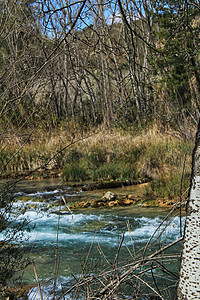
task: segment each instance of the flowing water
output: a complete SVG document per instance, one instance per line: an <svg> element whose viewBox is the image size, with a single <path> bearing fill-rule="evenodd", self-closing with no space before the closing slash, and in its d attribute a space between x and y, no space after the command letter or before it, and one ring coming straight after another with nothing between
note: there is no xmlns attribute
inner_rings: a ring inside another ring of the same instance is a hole
<svg viewBox="0 0 200 300"><path fill-rule="evenodd" d="M23 246L24 250L35 263L40 283L49 282L42 287L44 295L43 299L50 299L50 294L52 291L52 280L54 276L55 264L56 243L58 252L57 257L57 292L67 288L74 282L74 276L80 275L89 252L90 254L84 270L85 273L94 273L104 268L108 264L113 263L120 243L123 236L124 240L119 253L118 262L134 260L139 254L163 219L167 212L161 209L137 207L115 208L84 209L77 211L70 212L61 207L61 213L59 213L59 204L62 194L69 201L73 201L73 199L91 198L104 193L105 191L82 192L76 188L69 186L61 186L58 181L52 180L50 181L44 181L26 182L21 185L16 196L19 200L14 204L14 215L23 211L23 213L15 222L15 224L25 218L30 221L29 227L30 231L26 233L28 240L23 242ZM169 243L180 237L179 221L179 217L174 215L163 224L157 232L152 241L151 252L157 249L162 245ZM141 196L144 191L144 185L116 189L113 191L117 194L132 194ZM32 265L31 264L23 274L23 283L30 284L36 283ZM29 299L41 299L35 287L30 293ZM170 254L177 254L180 249L180 244L171 250ZM178 263L173 266L172 271L178 273Z"/></svg>

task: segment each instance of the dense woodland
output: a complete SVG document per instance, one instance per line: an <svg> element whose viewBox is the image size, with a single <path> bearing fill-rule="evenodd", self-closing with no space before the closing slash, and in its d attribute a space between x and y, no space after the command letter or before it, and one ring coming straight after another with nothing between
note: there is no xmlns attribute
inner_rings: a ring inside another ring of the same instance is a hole
<svg viewBox="0 0 200 300"><path fill-rule="evenodd" d="M0 41L0 100L1 140L23 134L26 138L30 138L36 128L44 128L48 131L60 124L68 124L69 131L78 126L84 130L104 123L107 127L134 125L144 126L155 121L166 127L171 126L175 128L188 138L191 124L198 121L200 77L199 70L199 11L200 7L198 1L107 1L39 1L4 1L0 2L1 11L0 20L1 24Z"/></svg>

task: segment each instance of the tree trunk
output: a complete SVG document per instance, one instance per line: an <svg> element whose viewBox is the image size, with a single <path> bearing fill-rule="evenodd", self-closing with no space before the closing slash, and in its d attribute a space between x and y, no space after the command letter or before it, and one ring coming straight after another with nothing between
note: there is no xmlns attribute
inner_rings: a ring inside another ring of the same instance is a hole
<svg viewBox="0 0 200 300"><path fill-rule="evenodd" d="M193 154L192 169L191 183L190 188L189 199L187 205L187 213L185 229L184 238L184 242L182 256L182 260L180 274L180 279L178 289L178 300L193 300L200 299L200 119L196 136L196 141L194 150Z"/></svg>

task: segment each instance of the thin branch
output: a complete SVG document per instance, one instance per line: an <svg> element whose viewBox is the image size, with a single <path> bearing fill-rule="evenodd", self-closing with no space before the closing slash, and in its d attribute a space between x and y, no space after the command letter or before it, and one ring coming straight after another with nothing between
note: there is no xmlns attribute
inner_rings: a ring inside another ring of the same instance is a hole
<svg viewBox="0 0 200 300"><path fill-rule="evenodd" d="M40 296L41 300L43 300L43 298L41 290L40 284L37 273L35 265L34 260L32 262L35 275L37 283Z"/></svg>
<svg viewBox="0 0 200 300"><path fill-rule="evenodd" d="M149 260L153 258L164 251L173 246L179 242L183 240L183 237L180 237L180 238L176 240L155 252L149 256L136 263L135 265L131 267L125 272L121 275L120 280L122 280L126 277L130 275L134 271L142 265L149 261ZM98 292L96 296L104 295L108 290L117 284L118 284L118 280L111 281L108 285Z"/></svg>
<svg viewBox="0 0 200 300"><path fill-rule="evenodd" d="M88 259L93 246L96 235L96 231L91 245L86 258L82 271L82 272L79 279L76 289L73 299L74 300L78 291L79 285L81 281L85 268L87 264Z"/></svg>
<svg viewBox="0 0 200 300"><path fill-rule="evenodd" d="M83 1L78 1L74 2L65 6L63 6L59 8L55 9L44 10L43 12L44 14L51 13L51 16L54 12L55 13L59 11L61 11L65 9L75 5L78 4L83 3Z"/></svg>
<svg viewBox="0 0 200 300"><path fill-rule="evenodd" d="M56 245L55 260L54 278L53 292L53 296L52 300L56 299L55 298L55 290L56 286L57 272L57 267L58 251L58 245L59 229L60 214L61 206L61 200L60 203L58 218L57 229Z"/></svg>

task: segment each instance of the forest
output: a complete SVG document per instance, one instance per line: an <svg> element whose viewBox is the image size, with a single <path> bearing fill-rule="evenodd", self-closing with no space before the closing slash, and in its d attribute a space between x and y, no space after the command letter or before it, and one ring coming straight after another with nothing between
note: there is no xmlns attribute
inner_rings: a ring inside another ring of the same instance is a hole
<svg viewBox="0 0 200 300"><path fill-rule="evenodd" d="M0 0L0 200L1 213L0 232L4 231L10 224L5 214L10 212L13 195L13 188L19 180L27 179L62 177L63 181L82 182L88 180L93 182L116 181L133 183L142 181L151 183L145 191L146 196L164 197L168 203L174 204L189 187L190 183L192 156L197 126L199 122L200 94L200 1L148 0L95 0L38 0ZM14 265L9 262L9 269L1 265L1 273L5 275L0 278L0 285L5 286L7 279L13 276L11 270L17 268L20 254L11 248L9 253L15 256ZM0 258L4 258L5 244L0 244ZM18 236L21 229L17 228L11 235ZM3 183L7 180L12 184L7 186Z"/></svg>
<svg viewBox="0 0 200 300"><path fill-rule="evenodd" d="M34 128L43 129L51 132L55 127L64 123L70 132L74 129L79 128L83 131L103 124L109 128L147 126L153 122L158 122L165 128L172 127L179 131L185 138L190 138L190 132L193 122L198 122L199 102L199 7L196 1L187 2L183 1L133 1L125 3L112 1L105 2L81 2L43 1L39 2L29 1L1 1L1 44L0 53L1 75L1 135L3 140L15 130L17 136L24 135L24 140L32 137Z"/></svg>
<svg viewBox="0 0 200 300"><path fill-rule="evenodd" d="M1 78L0 82L1 98L0 106L1 138L1 149L0 156L2 162L0 176L5 177L7 173L30 171L49 164L50 157L55 157L50 161L53 168L60 169L66 168L66 178L71 176L68 164L70 159L62 151L68 144L93 133L97 135L99 141L88 147L79 145L75 152L91 165L87 153L92 153L99 162L124 160L127 167L126 156L132 155L134 162L147 153L146 163L142 157L140 163L144 168L136 166L133 173L153 177L162 168L170 162L169 151L175 149L172 155L177 174L181 172L176 167L183 163L184 157L189 161L194 142L194 134L198 122L200 77L199 70L199 2L169 1L132 1L125 4L120 1L100 2L76 2L64 3L57 1L44 1L40 2L28 1L1 1L1 42L0 52ZM144 134L141 142L133 146L134 150L125 149L130 153L123 153L122 159L119 154L123 147L115 147L120 135L126 135L131 145L125 148L132 148L132 138L143 133L150 137L146 139ZM111 142L107 147L98 134L103 133ZM161 151L163 155L156 163L152 156ZM92 167L87 177L97 177ZM163 140L164 145L157 144L158 139ZM155 137L157 133L167 133L164 135ZM162 171L170 176L168 171Z"/></svg>

